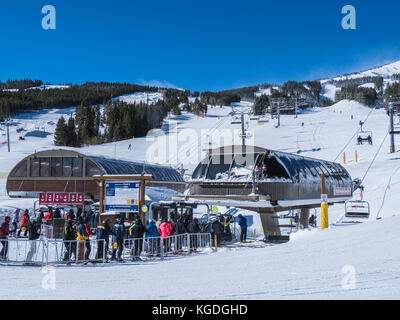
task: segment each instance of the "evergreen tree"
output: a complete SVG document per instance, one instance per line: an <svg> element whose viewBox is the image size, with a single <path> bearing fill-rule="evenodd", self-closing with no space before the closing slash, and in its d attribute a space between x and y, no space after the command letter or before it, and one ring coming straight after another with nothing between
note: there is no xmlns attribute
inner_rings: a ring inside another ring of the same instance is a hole
<svg viewBox="0 0 400 320"><path fill-rule="evenodd" d="M77 138L75 122L74 118L71 116L68 121L66 129L66 145L72 147L76 147L77 145Z"/></svg>
<svg viewBox="0 0 400 320"><path fill-rule="evenodd" d="M61 116L57 123L54 136L54 144L57 146L66 146L67 128L67 126L65 120L63 116Z"/></svg>
<svg viewBox="0 0 400 320"><path fill-rule="evenodd" d="M265 114L268 107L270 105L268 97L265 95L261 95L261 96L256 98L253 109L254 114L257 115L263 115Z"/></svg>

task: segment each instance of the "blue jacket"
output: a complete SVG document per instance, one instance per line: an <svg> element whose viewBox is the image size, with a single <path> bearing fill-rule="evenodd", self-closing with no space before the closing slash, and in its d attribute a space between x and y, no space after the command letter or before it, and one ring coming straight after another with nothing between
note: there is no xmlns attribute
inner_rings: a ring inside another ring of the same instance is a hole
<svg viewBox="0 0 400 320"><path fill-rule="evenodd" d="M247 221L245 217L241 217L240 219L239 217L239 222L238 222L241 229L247 229Z"/></svg>
<svg viewBox="0 0 400 320"><path fill-rule="evenodd" d="M97 228L97 239L102 240L106 240L110 235L110 231L103 225L99 225Z"/></svg>
<svg viewBox="0 0 400 320"><path fill-rule="evenodd" d="M147 227L146 229L149 231L149 234L146 233L146 237L148 238L152 238L159 237L159 232L154 222L155 221L151 221Z"/></svg>

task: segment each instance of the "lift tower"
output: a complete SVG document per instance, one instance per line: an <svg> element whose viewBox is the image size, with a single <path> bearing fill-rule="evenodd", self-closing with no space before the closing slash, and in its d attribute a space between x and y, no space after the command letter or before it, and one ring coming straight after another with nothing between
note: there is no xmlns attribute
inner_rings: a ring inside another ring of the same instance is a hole
<svg viewBox="0 0 400 320"><path fill-rule="evenodd" d="M391 102L389 105L389 114L390 122L389 133L391 137L390 141L391 141L390 149L390 153L394 153L396 152L394 136L397 134L400 134L400 132L397 128L397 130L395 130L394 121L394 109L393 105L400 105L400 101L394 101L396 102Z"/></svg>

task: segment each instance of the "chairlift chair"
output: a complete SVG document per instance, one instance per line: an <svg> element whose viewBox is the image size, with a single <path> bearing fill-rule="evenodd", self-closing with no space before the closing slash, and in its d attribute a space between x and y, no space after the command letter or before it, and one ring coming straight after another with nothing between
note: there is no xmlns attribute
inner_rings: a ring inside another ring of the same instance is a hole
<svg viewBox="0 0 400 320"><path fill-rule="evenodd" d="M350 218L359 218L368 219L370 216L370 204L366 201L356 201L350 200L352 201L347 201L345 204L345 217Z"/></svg>
<svg viewBox="0 0 400 320"><path fill-rule="evenodd" d="M240 117L236 116L234 116L231 120L231 124L241 124L242 122Z"/></svg>
<svg viewBox="0 0 400 320"><path fill-rule="evenodd" d="M361 131L357 138L358 144L363 144L363 142L367 142L371 144L373 144L373 132L371 131Z"/></svg>
<svg viewBox="0 0 400 320"><path fill-rule="evenodd" d="M257 122L260 118L260 117L254 114L251 114L249 118L251 119L249 120L257 120Z"/></svg>
<svg viewBox="0 0 400 320"><path fill-rule="evenodd" d="M258 120L258 123L269 123L269 118L268 120L267 116L263 116L262 118L261 116Z"/></svg>

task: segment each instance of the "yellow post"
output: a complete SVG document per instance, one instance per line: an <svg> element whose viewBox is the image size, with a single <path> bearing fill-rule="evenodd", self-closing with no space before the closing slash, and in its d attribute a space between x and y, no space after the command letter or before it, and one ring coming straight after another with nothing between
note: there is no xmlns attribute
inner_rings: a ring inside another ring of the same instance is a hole
<svg viewBox="0 0 400 320"><path fill-rule="evenodd" d="M257 240L256 229L254 229L254 242L258 241Z"/></svg>
<svg viewBox="0 0 400 320"><path fill-rule="evenodd" d="M346 155L344 152L343 157L343 163L346 164Z"/></svg>
<svg viewBox="0 0 400 320"><path fill-rule="evenodd" d="M217 235L214 235L214 240L216 252L218 250Z"/></svg>
<svg viewBox="0 0 400 320"><path fill-rule="evenodd" d="M323 199L326 195L326 191L325 176L323 175L321 175L321 228L322 230L327 229L329 225L328 216L328 204L326 200L324 199Z"/></svg>
<svg viewBox="0 0 400 320"><path fill-rule="evenodd" d="M358 154L356 149L355 154L355 162L358 163Z"/></svg>

